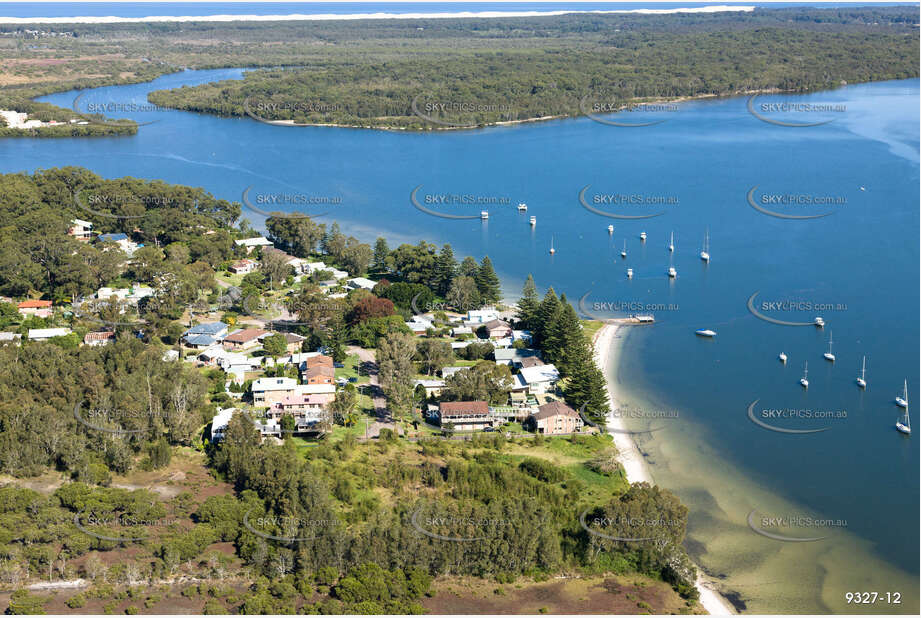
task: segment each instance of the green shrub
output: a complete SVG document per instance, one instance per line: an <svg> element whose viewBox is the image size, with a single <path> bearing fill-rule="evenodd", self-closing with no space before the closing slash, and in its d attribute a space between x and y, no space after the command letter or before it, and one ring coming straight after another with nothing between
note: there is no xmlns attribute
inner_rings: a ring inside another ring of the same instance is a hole
<svg viewBox="0 0 921 618"><path fill-rule="evenodd" d="M71 609L75 609L84 607L86 602L86 597L82 594L77 594L67 600L65 604Z"/></svg>

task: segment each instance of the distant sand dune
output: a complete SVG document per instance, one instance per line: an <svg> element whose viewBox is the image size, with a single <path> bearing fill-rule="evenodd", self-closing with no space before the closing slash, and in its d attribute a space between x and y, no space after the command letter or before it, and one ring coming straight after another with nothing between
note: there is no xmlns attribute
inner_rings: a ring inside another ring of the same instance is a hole
<svg viewBox="0 0 921 618"><path fill-rule="evenodd" d="M494 11L439 13L408 13L402 14L390 13L334 14L241 15L173 16L149 16L137 18L110 16L36 17L23 18L0 16L0 24L60 24L178 22L221 22L244 21L321 21L375 19L428 19L473 18L529 17L558 16L568 14L663 14L686 13L748 12L755 10L755 6L732 6L720 5L716 6L664 9L634 9L595 11Z"/></svg>

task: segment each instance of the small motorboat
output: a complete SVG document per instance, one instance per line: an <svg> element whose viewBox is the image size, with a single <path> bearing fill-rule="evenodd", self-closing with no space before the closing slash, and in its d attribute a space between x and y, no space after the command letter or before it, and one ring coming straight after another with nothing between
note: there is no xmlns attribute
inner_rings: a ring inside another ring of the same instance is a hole
<svg viewBox="0 0 921 618"><path fill-rule="evenodd" d="M695 331L695 334L699 336L711 338L716 336L716 332L710 329L699 329Z"/></svg>

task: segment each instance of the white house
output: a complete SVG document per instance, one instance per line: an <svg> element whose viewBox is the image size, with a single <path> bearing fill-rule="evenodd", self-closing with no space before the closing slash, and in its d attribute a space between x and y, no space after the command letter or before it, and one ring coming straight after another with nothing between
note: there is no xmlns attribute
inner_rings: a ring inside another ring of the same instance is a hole
<svg viewBox="0 0 921 618"><path fill-rule="evenodd" d="M530 394L541 394L545 393L552 388L555 383L559 381L560 377L557 368L552 364L548 364L538 366L522 368L519 374L528 387Z"/></svg>
<svg viewBox="0 0 921 618"><path fill-rule="evenodd" d="M232 418L234 413L238 411L238 408L227 408L219 410L218 414L213 417L211 425L211 443L223 438L229 423ZM268 436L281 437L281 428L277 421L270 419L254 419L253 423L263 437Z"/></svg>
<svg viewBox="0 0 921 618"><path fill-rule="evenodd" d="M228 271L235 274L248 274L255 271L259 265L256 261L246 258L235 261L228 267Z"/></svg>
<svg viewBox="0 0 921 618"><path fill-rule="evenodd" d="M259 247L271 247L272 245L271 241L261 236L256 236L258 237L236 240L235 245L245 247L247 254L251 253L254 248Z"/></svg>
<svg viewBox="0 0 921 618"><path fill-rule="evenodd" d="M28 334L28 339L31 341L45 341L53 337L66 336L72 332L70 328L48 328L44 329L29 329Z"/></svg>
<svg viewBox="0 0 921 618"><path fill-rule="evenodd" d="M68 230L68 234L82 241L88 241L92 239L93 229L93 223L88 221L77 219L72 219L72 227Z"/></svg>
<svg viewBox="0 0 921 618"><path fill-rule="evenodd" d="M434 324L430 321L420 316L416 315L410 321L406 322L407 327L415 334L425 333L430 328L434 328Z"/></svg>
<svg viewBox="0 0 921 618"><path fill-rule="evenodd" d="M464 321L468 324L472 323L475 324L484 324L493 320L499 320L499 313L494 309L482 309L480 310L468 310L467 314Z"/></svg>
<svg viewBox="0 0 921 618"><path fill-rule="evenodd" d="M297 381L291 378L283 377L264 377L256 380L252 383L251 388L253 396L254 405L260 407L270 407L284 398L294 393L297 386Z"/></svg>
<svg viewBox="0 0 921 618"><path fill-rule="evenodd" d="M130 256L140 247L144 245L135 243L124 233L111 233L109 234L103 234L97 237L96 241L104 243L114 243L125 253Z"/></svg>
<svg viewBox="0 0 921 618"><path fill-rule="evenodd" d="M137 285L130 288L117 288L103 287L98 289L95 297L99 300L111 300L113 297L120 301L122 301L134 306L142 299L154 295L154 289L150 287L141 285Z"/></svg>
<svg viewBox="0 0 921 618"><path fill-rule="evenodd" d="M0 332L0 345L8 343L16 343L18 346L21 339L21 334L9 332Z"/></svg>
<svg viewBox="0 0 921 618"><path fill-rule="evenodd" d="M374 288L376 284L376 282L366 278L360 277L355 277L346 281L346 287L349 289L365 289L370 290Z"/></svg>
<svg viewBox="0 0 921 618"><path fill-rule="evenodd" d="M331 269L333 276L337 281L340 280L345 279L349 276L347 272L336 269Z"/></svg>
<svg viewBox="0 0 921 618"><path fill-rule="evenodd" d="M227 408L225 409L220 409L217 415L213 417L211 425L211 434L210 439L212 443L224 437L223 436L236 408Z"/></svg>
<svg viewBox="0 0 921 618"><path fill-rule="evenodd" d="M305 273L310 274L320 271L325 270L329 270L330 268L326 266L324 262L320 261L321 262L309 262L304 265L304 269Z"/></svg>
<svg viewBox="0 0 921 618"><path fill-rule="evenodd" d="M446 378L460 371L470 368L466 366L449 366L447 367L443 367L441 371L442 373L442 377Z"/></svg>
<svg viewBox="0 0 921 618"><path fill-rule="evenodd" d="M436 395L435 396L440 395L445 386L445 381L437 379L423 379L414 381L414 386L422 385L425 390L426 396Z"/></svg>

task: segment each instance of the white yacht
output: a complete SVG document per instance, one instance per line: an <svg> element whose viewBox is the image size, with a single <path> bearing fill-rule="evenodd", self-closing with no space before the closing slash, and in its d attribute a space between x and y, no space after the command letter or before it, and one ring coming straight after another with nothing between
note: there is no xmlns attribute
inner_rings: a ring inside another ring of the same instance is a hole
<svg viewBox="0 0 921 618"><path fill-rule="evenodd" d="M669 278L674 278L677 276L677 272L675 268L673 267L669 267L667 273Z"/></svg>
<svg viewBox="0 0 921 618"><path fill-rule="evenodd" d="M530 216L529 222L532 227L536 226L536 216Z"/></svg>
<svg viewBox="0 0 921 618"><path fill-rule="evenodd" d="M709 263L710 259L709 248L709 229L706 232L704 244L703 249L700 253L700 259L705 262Z"/></svg>
<svg viewBox="0 0 921 618"><path fill-rule="evenodd" d="M836 359L835 355L832 353L833 337L832 338L833 333L830 332L830 335L828 347L828 351L822 355L823 357L830 362L834 362Z"/></svg>
<svg viewBox="0 0 921 618"><path fill-rule="evenodd" d="M626 272L627 278L632 278L633 276L633 270L632 268L628 268Z"/></svg>
<svg viewBox="0 0 921 618"><path fill-rule="evenodd" d="M787 355L783 352L781 352L778 357L781 363L786 363L788 359Z"/></svg>
<svg viewBox="0 0 921 618"><path fill-rule="evenodd" d="M800 383L804 388L808 388L809 384L807 377L808 377L808 361L805 361L803 377L800 379Z"/></svg>
<svg viewBox="0 0 921 618"><path fill-rule="evenodd" d="M520 212L526 212L528 208L527 204L525 203L519 203L517 206L517 210Z"/></svg>
<svg viewBox="0 0 921 618"><path fill-rule="evenodd" d="M645 231L642 231L639 236L639 238L642 240L640 241L645 241L647 239L647 235Z"/></svg>
<svg viewBox="0 0 921 618"><path fill-rule="evenodd" d="M695 331L695 334L699 336L711 338L716 336L716 332L710 329L699 329Z"/></svg>
<svg viewBox="0 0 921 618"><path fill-rule="evenodd" d="M909 414L907 407L902 418L898 421L895 426L898 431L909 436L911 433L910 421Z"/></svg>
<svg viewBox="0 0 921 618"><path fill-rule="evenodd" d="M908 409L907 381L907 380L905 380L903 388L903 395L896 397L895 402L898 406L904 408Z"/></svg>
<svg viewBox="0 0 921 618"><path fill-rule="evenodd" d="M818 316L814 319L814 325L818 328L822 328L826 325L822 317Z"/></svg>
<svg viewBox="0 0 921 618"><path fill-rule="evenodd" d="M480 215L480 219L483 220L488 220L489 216L489 215L488 211L481 211Z"/></svg>
<svg viewBox="0 0 921 618"><path fill-rule="evenodd" d="M609 234L613 234L614 230L614 226L613 225L609 225L607 228Z"/></svg>
<svg viewBox="0 0 921 618"><path fill-rule="evenodd" d="M860 375L856 380L857 385L862 389L866 388L865 374L866 356L863 356L862 366Z"/></svg>

